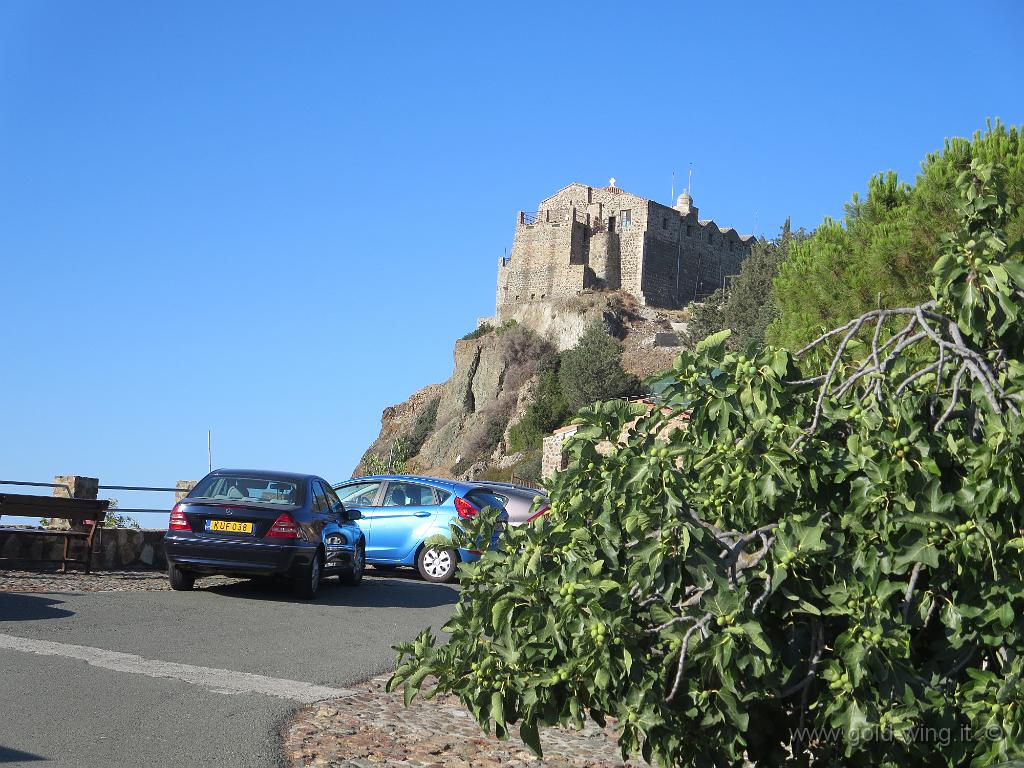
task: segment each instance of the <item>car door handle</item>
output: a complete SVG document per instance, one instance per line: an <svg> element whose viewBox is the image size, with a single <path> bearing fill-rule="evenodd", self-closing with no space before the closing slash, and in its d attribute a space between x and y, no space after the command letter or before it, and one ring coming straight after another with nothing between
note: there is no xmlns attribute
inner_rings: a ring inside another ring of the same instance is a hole
<svg viewBox="0 0 1024 768"><path fill-rule="evenodd" d="M426 517L431 516L432 513L425 511L419 511L414 513L414 516L421 517Z"/></svg>

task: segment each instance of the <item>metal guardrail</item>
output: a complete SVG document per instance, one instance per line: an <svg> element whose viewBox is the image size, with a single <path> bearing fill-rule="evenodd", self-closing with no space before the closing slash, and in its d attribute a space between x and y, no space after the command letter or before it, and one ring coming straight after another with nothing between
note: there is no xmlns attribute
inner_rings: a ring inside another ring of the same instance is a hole
<svg viewBox="0 0 1024 768"><path fill-rule="evenodd" d="M126 508L116 507L109 510L113 513L145 513L164 514L168 514L172 511L168 509L132 508Z"/></svg>
<svg viewBox="0 0 1024 768"><path fill-rule="evenodd" d="M61 488L65 489L70 497L72 496L72 489L66 484L56 483L46 483L26 481L6 480L0 480L0 484L5 485L40 487Z"/></svg>
<svg viewBox="0 0 1024 768"><path fill-rule="evenodd" d="M537 491L547 492L543 488L532 481L525 478L519 477L513 473L510 476L510 483L527 487Z"/></svg>
<svg viewBox="0 0 1024 768"><path fill-rule="evenodd" d="M178 492L184 490L180 488L151 487L143 486L130 486L108 485L99 485L97 489L104 490L117 490L140 491L165 492Z"/></svg>
<svg viewBox="0 0 1024 768"><path fill-rule="evenodd" d="M170 492L174 493L185 492L185 488L146 486L112 485L97 485L98 490L113 490L155 492ZM29 481L9 480L0 480L0 485L8 485L32 487L63 488L71 498L72 491L69 485L61 483L49 483ZM109 511L120 513L144 513L167 514L172 510L168 509L140 508L125 508L117 507Z"/></svg>
<svg viewBox="0 0 1024 768"><path fill-rule="evenodd" d="M169 492L178 493L187 490L182 488L176 488L145 486L109 485L98 485L99 490L118 490L133 491L156 492ZM117 513L132 513L136 514L143 513L169 514L172 509L132 508L128 508L116 507L113 511Z"/></svg>

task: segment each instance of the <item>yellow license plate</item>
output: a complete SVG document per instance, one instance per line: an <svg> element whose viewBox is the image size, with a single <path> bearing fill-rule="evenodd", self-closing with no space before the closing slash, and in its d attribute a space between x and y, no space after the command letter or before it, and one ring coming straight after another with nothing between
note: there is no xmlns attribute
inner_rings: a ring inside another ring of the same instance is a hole
<svg viewBox="0 0 1024 768"><path fill-rule="evenodd" d="M253 534L253 523L247 522L224 520L208 520L205 527L207 531L240 533L249 534Z"/></svg>

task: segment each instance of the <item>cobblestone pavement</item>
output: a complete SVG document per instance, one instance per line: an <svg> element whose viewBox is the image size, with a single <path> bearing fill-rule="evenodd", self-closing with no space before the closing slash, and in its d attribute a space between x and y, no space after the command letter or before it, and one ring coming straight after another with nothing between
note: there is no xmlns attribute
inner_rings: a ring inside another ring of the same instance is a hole
<svg viewBox="0 0 1024 768"><path fill-rule="evenodd" d="M401 688L392 695L384 691L388 676L380 676L358 686L358 692L349 696L316 704L299 711L285 726L282 733L284 756L288 768L476 768L523 768L542 765L552 768L599 768L646 766L638 762L623 763L612 734L591 723L582 731L552 728L540 732L544 759L538 760L516 735L503 742L484 734L454 696L439 696L428 701L418 696L408 708L404 706Z"/></svg>
<svg viewBox="0 0 1024 768"><path fill-rule="evenodd" d="M16 570L0 569L0 592L53 593L166 591L170 589L166 572L159 570L130 570L94 571L89 575L80 570L71 570L67 573L58 573L55 567L50 569ZM199 579L196 584L198 589L218 585L234 583L241 580L218 576Z"/></svg>

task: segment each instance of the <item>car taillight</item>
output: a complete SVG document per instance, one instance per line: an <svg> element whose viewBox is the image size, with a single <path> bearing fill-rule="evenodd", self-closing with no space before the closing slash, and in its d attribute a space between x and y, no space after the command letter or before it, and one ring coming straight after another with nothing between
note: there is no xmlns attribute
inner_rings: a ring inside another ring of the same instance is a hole
<svg viewBox="0 0 1024 768"><path fill-rule="evenodd" d="M168 530L189 531L190 527L184 513L181 509L180 505L175 505L170 514Z"/></svg>
<svg viewBox="0 0 1024 768"><path fill-rule="evenodd" d="M273 524L266 535L267 538L299 538L300 534L300 530L298 525L288 513L282 513Z"/></svg>
<svg viewBox="0 0 1024 768"><path fill-rule="evenodd" d="M527 519L527 522L532 522L546 513L550 510L550 506L544 506L534 514Z"/></svg>
<svg viewBox="0 0 1024 768"><path fill-rule="evenodd" d="M459 497L455 497L455 505L458 516L463 519L469 519L477 515L479 510L467 501Z"/></svg>

